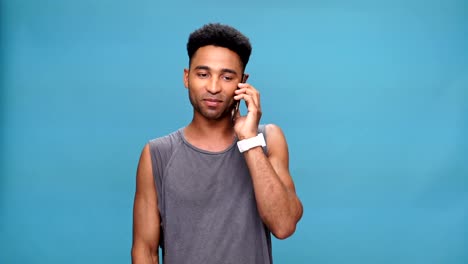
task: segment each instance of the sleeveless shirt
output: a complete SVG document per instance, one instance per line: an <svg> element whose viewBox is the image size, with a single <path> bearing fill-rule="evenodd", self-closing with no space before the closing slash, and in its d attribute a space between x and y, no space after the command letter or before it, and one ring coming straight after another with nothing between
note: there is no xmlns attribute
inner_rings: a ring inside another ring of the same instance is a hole
<svg viewBox="0 0 468 264"><path fill-rule="evenodd" d="M185 140L182 128L166 136L154 139L149 141L153 172L157 194L159 211L161 218L161 235L160 243L163 253L163 263L170 264L180 264L184 263L199 264L272 264L271 234L260 218L256 205L251 177L242 153L240 153L236 145L237 139L226 150L219 152L210 152L197 148ZM265 126L261 125L258 130L265 134Z"/></svg>

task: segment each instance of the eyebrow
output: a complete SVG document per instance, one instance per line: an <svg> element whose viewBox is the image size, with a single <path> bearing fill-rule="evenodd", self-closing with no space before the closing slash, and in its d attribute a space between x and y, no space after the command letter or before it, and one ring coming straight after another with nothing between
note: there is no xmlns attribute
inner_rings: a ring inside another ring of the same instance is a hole
<svg viewBox="0 0 468 264"><path fill-rule="evenodd" d="M237 73L235 70L227 68L223 68L222 70L221 68L221 72L226 73L238 74ZM201 65L195 67L195 70L211 70L211 68L207 66Z"/></svg>

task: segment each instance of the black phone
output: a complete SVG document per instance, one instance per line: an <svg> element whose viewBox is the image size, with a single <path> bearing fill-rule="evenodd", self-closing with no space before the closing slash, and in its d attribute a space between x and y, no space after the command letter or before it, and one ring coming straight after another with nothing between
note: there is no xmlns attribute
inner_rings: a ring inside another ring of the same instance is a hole
<svg viewBox="0 0 468 264"><path fill-rule="evenodd" d="M240 102L240 100L236 100L234 108L232 114L232 119L234 120L235 115L236 115L239 110ZM246 75L244 74L243 73L241 83L245 83L246 79ZM239 88L240 87L236 88L239 89Z"/></svg>

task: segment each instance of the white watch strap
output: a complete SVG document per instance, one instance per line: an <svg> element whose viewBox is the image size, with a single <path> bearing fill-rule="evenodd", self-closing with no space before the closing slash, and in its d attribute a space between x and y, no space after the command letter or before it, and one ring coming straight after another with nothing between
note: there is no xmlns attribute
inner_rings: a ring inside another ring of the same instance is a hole
<svg viewBox="0 0 468 264"><path fill-rule="evenodd" d="M262 147L266 146L266 143L264 138L263 133L259 133L257 136L250 138L238 141L237 144L238 147L240 152L242 153L250 149L258 146L262 146Z"/></svg>

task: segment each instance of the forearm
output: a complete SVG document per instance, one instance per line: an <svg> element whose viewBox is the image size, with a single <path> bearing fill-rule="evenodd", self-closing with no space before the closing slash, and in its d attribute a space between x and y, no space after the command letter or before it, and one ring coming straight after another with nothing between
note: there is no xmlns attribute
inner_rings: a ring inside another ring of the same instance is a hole
<svg viewBox="0 0 468 264"><path fill-rule="evenodd" d="M257 147L243 153L248 166L252 179L258 210L263 221L277 238L285 238L291 235L295 230L296 225L302 214L302 206L294 191L292 191L283 183L271 164L261 147Z"/></svg>

